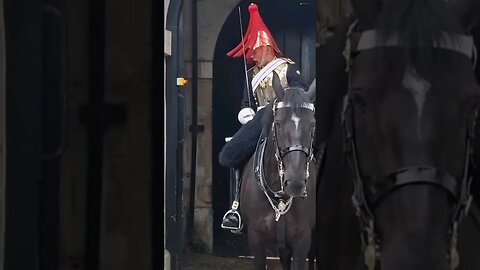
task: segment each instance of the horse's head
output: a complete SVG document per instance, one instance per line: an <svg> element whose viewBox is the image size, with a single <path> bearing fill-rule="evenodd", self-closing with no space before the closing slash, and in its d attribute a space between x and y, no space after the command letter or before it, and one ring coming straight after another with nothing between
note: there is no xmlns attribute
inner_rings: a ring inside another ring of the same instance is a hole
<svg viewBox="0 0 480 270"><path fill-rule="evenodd" d="M350 90L344 112L346 143L356 175L356 190L353 198L363 223L368 258L375 258L375 245L379 245L381 269L447 269L449 263L455 264L454 258L455 222L459 222L458 211L468 197L468 167L472 125L478 105L480 90L475 79L472 67L473 44L465 34L474 17L469 12L478 11L478 1L394 0L354 0L353 4L359 19L358 26L363 33L358 40L353 40ZM370 239L369 229L374 229L375 237Z"/></svg>
<svg viewBox="0 0 480 270"><path fill-rule="evenodd" d="M302 196L306 196L306 184L309 177L309 167L313 157L313 144L315 128L315 121L313 100L315 95L315 80L307 92L301 88L291 87L283 89L280 83L278 76L274 73L273 84L277 97L272 107L272 115L273 119L270 133L275 149L275 157L277 162L280 179L284 189L287 194L293 197Z"/></svg>

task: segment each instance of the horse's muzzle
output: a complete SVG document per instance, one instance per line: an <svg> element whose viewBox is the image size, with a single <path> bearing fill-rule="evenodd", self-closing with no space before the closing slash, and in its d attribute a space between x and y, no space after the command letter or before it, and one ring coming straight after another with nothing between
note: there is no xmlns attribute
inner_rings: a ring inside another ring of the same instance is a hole
<svg viewBox="0 0 480 270"><path fill-rule="evenodd" d="M292 180L286 179L284 188L287 194L293 197L306 197L307 195L307 189L306 191L307 184L306 186L307 182L306 180Z"/></svg>

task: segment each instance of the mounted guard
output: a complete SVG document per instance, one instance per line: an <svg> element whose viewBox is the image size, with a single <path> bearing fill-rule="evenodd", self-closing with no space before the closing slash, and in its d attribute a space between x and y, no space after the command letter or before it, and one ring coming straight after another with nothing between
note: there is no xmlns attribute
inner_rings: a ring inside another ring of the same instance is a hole
<svg viewBox="0 0 480 270"><path fill-rule="evenodd" d="M281 52L269 30L261 18L257 5L252 3L249 7L250 18L248 27L244 36L242 34L242 41L234 49L226 54L231 57L244 57L246 84L240 110L238 114L238 119L242 126L220 152L219 159L220 164L234 170L235 186L235 195L230 209L224 216L221 227L238 233L243 227L238 209L239 205L239 194L241 182L241 170L251 157L262 134L262 125L261 120L265 106L275 100L276 95L272 85L274 73L278 75L283 88L292 87L297 87L307 90L308 85L301 75L298 66L290 59L282 56ZM247 63L254 62L254 66L247 70Z"/></svg>

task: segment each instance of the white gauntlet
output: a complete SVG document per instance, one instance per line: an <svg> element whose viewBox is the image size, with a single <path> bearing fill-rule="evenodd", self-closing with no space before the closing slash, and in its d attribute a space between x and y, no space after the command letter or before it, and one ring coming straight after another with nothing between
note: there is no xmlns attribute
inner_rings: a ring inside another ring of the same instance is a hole
<svg viewBox="0 0 480 270"><path fill-rule="evenodd" d="M250 108L245 108L241 110L240 111L238 114L238 118L239 122L243 125L249 121L252 120L255 114L255 112Z"/></svg>

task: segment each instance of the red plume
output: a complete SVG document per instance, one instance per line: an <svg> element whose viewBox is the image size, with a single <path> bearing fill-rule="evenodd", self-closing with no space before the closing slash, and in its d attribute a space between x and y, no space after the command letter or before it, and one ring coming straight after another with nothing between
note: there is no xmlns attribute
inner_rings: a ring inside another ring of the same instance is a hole
<svg viewBox="0 0 480 270"><path fill-rule="evenodd" d="M269 45L273 47L277 55L281 55L281 52L276 43L272 35L266 26L261 17L256 4L252 3L248 6L250 17L249 24L243 39L234 49L227 53L228 56L233 57L238 57L242 56L245 50L246 59L251 61L251 56L254 50L260 46Z"/></svg>

